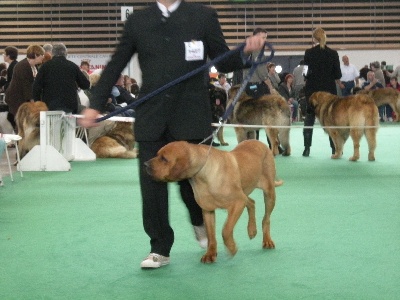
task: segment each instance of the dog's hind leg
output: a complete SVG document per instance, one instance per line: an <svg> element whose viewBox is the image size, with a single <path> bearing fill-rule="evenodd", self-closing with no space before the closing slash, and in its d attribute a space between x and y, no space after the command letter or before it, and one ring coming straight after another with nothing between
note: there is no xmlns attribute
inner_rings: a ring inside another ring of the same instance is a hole
<svg viewBox="0 0 400 300"><path fill-rule="evenodd" d="M400 93L399 91L398 96L395 102L394 108L392 107L395 113L395 116L394 121L395 121L399 122L400 120Z"/></svg>
<svg viewBox="0 0 400 300"><path fill-rule="evenodd" d="M279 150L278 148L280 141L279 143L278 133L279 133L278 129L274 128L269 128L268 126L265 130L268 138L269 138L271 145L271 149L274 156L275 156L279 154Z"/></svg>
<svg viewBox="0 0 400 300"><path fill-rule="evenodd" d="M368 156L368 160L371 161L375 161L375 157L374 154L376 147L376 138L377 128L369 128L365 129L365 135L367 140L369 151Z"/></svg>
<svg viewBox="0 0 400 300"><path fill-rule="evenodd" d="M256 236L257 232L256 222L255 211L255 201L249 197L248 198L248 202L247 200L246 206L248 213L249 218L248 223L247 229L249 238L252 239Z"/></svg>
<svg viewBox="0 0 400 300"><path fill-rule="evenodd" d="M275 244L271 238L270 229L270 217L275 205L275 201L276 197L275 190L274 186L269 186L267 191L264 190L265 215L264 216L262 223L263 235L263 241L262 246L264 249L266 248L270 249L275 248Z"/></svg>
<svg viewBox="0 0 400 300"><path fill-rule="evenodd" d="M332 129L327 131L332 140L334 144L335 148L335 154L331 155L331 158L334 159L338 159L342 157L343 153L343 149L346 138L343 137L338 130Z"/></svg>
<svg viewBox="0 0 400 300"><path fill-rule="evenodd" d="M227 209L228 214L227 219L223 228L222 234L225 245L230 255L234 256L237 251L237 247L233 237L233 230L246 205L247 200L247 196L243 194L242 199L236 199Z"/></svg>
<svg viewBox="0 0 400 300"><path fill-rule="evenodd" d="M284 151L282 154L282 156L290 156L291 152L290 141L289 143L290 137L289 138L290 128L283 128L279 130L279 138L282 148L283 146Z"/></svg>
<svg viewBox="0 0 400 300"><path fill-rule="evenodd" d="M353 141L354 152L352 157L349 158L350 161L356 161L359 159L360 155L359 149L360 147L360 141L363 134L363 131L360 129L350 129L350 135Z"/></svg>
<svg viewBox="0 0 400 300"><path fill-rule="evenodd" d="M228 146L229 144L224 141L224 137L223 135L224 129L223 125L218 131L217 136L219 141L222 146Z"/></svg>

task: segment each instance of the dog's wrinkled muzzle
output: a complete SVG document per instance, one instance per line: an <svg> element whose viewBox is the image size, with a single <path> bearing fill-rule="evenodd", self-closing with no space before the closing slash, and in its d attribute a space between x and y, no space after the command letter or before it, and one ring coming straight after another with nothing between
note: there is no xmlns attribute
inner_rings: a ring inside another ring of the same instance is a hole
<svg viewBox="0 0 400 300"><path fill-rule="evenodd" d="M151 162L150 161L146 161L144 164L145 168L146 168L146 172L151 176L153 176L153 170L151 166Z"/></svg>

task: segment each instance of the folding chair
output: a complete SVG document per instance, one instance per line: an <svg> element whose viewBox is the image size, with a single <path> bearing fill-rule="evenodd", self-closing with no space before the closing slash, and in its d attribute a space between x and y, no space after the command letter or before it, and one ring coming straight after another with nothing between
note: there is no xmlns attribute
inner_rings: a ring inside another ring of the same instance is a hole
<svg viewBox="0 0 400 300"><path fill-rule="evenodd" d="M10 175L11 181L15 181L14 180L12 172L11 163L9 156L8 149L8 145L12 144L16 146L17 160L18 164L20 163L20 159L18 146L17 141L21 140L21 136L17 135L9 134L0 134L0 153L2 153L5 149ZM0 186L3 186L3 181L0 173ZM23 177L23 174L21 169L20 172L21 177Z"/></svg>

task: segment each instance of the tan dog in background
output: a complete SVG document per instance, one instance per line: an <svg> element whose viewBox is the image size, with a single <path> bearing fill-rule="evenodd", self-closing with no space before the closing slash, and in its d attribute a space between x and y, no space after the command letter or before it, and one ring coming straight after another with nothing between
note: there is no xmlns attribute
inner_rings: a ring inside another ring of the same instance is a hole
<svg viewBox="0 0 400 300"><path fill-rule="evenodd" d="M385 87L387 88L383 88L372 90L367 91L365 90L361 90L357 92L360 94L366 94L370 96L378 107L387 104L391 106L396 115L396 117L394 121L400 121L400 92L395 89L390 87Z"/></svg>
<svg viewBox="0 0 400 300"><path fill-rule="evenodd" d="M98 128L89 129L89 138L95 140L91 144L90 148L95 152L97 158L136 158L138 154L137 149L134 148L135 144L135 141L132 122L114 122L106 120L102 122L100 129ZM93 138L94 133L95 131L99 135ZM101 134L98 130L102 130Z"/></svg>
<svg viewBox="0 0 400 300"><path fill-rule="evenodd" d="M345 127L349 126L355 128L323 128L327 132L334 142L336 151L330 158L336 159L341 157L343 153L343 147L350 134L353 141L354 147L354 155L348 159L351 161L357 161L360 156L359 150L361 137L365 134L369 149L368 160L372 161L376 160L374 154L376 146L376 135L379 124L379 120L378 109L371 97L365 94L360 94L344 97L339 97L326 92L314 92L310 98L310 102L315 108L315 113L322 126L341 126ZM374 128L362 128L363 126L372 127Z"/></svg>
<svg viewBox="0 0 400 300"><path fill-rule="evenodd" d="M248 195L256 188L262 189L264 193L265 211L262 223L263 237L262 248L274 248L275 246L270 234L270 217L274 208L276 196L274 187L281 185L283 181L275 181L276 173L274 158L270 149L260 141L254 140L240 142L237 147L229 152L219 150L206 145L192 144L183 141L170 143L159 150L156 157L145 163L148 173L157 180L169 182L189 179L197 202L202 209L208 238L208 249L201 259L202 263L211 263L215 261L217 256L217 244L215 234L215 209L220 208L227 209L228 215L222 233L225 246L231 255L235 255L237 251L236 244L233 237L233 229L246 206L249 214L248 229L248 234L251 239L257 234L255 215L255 202Z"/></svg>
<svg viewBox="0 0 400 300"><path fill-rule="evenodd" d="M40 101L34 102L26 102L22 104L19 108L15 117L16 125L18 129L18 135L22 137L18 145L21 159L35 146L40 144L40 111L48 111L48 107L44 102Z"/></svg>
<svg viewBox="0 0 400 300"><path fill-rule="evenodd" d="M232 114L229 118L230 123L234 124L257 125L284 126L291 126L291 112L290 107L285 99L279 95L273 94L263 96L257 99L253 99L244 92L240 97L235 106ZM274 128L266 127L265 130L268 137L271 143L271 146L274 156L279 154L278 146L280 145L284 148L283 156L289 156L291 153L291 149L289 140L290 128ZM236 136L239 143L247 139L249 133L249 138L255 138L255 128L235 127ZM227 108L231 104L237 93L240 86L236 85L229 90L229 102Z"/></svg>

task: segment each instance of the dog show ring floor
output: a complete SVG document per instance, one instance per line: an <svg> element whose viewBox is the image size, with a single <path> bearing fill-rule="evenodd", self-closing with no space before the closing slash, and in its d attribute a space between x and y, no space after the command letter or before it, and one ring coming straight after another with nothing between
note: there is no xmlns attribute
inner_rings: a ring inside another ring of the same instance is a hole
<svg viewBox="0 0 400 300"><path fill-rule="evenodd" d="M218 258L215 264L201 264L200 259L204 252L196 242L186 209L180 198L176 182L170 184L170 221L175 233L170 265L154 270L141 270L140 263L150 251L148 238L143 229L137 159L100 159L84 162L71 162L72 170L67 172L24 172L22 179L14 169L14 182L10 180L4 155L0 163L5 185L0 188L0 299L241 299L398 299L400 294L400 200L400 124L383 123L377 134L376 162L369 162L365 137L361 142L360 158L358 162L348 162L353 147L351 138L346 142L342 159L332 160L328 137L321 128L315 128L310 157L302 157L303 143L301 124L297 122L290 132L292 154L288 157L276 156L277 177L285 183L276 189L277 199L271 218L271 234L276 246L273 250L262 250L262 217L264 213L263 196L261 190L255 190L250 196L255 200L258 234L252 241L247 236L247 212L243 212L233 232L239 251L231 258L224 249L221 233L227 211L216 210L216 230L218 246ZM233 128L225 127L224 136L229 145L217 148L229 152L237 144ZM266 144L265 134L261 131L260 140ZM12 162L16 154L9 151Z"/></svg>

